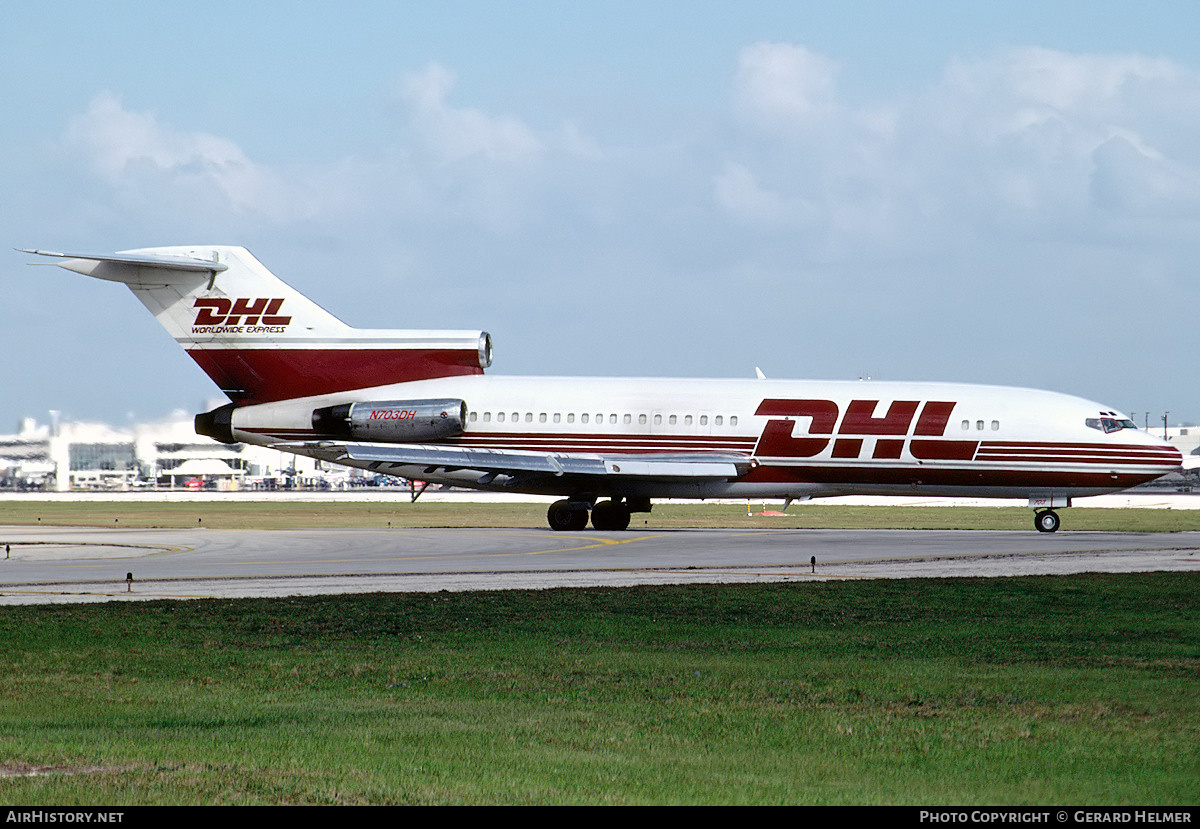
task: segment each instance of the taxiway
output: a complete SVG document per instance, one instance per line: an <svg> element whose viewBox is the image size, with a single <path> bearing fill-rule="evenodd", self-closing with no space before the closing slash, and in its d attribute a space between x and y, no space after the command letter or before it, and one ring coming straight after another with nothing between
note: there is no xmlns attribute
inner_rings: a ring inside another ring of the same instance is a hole
<svg viewBox="0 0 1200 829"><path fill-rule="evenodd" d="M0 604L20 604L407 591L506 589L682 583L797 581L821 579L993 576L1200 569L1200 533L1147 534L1064 532L1051 535L1012 531L853 530L667 530L615 533L503 529L140 530L0 527L0 556L9 544L8 558L0 558Z"/></svg>

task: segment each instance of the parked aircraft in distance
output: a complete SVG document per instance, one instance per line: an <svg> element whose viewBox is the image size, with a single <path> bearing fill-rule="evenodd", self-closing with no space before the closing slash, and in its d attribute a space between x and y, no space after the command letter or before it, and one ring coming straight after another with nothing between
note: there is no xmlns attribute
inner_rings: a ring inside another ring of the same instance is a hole
<svg viewBox="0 0 1200 829"><path fill-rule="evenodd" d="M520 377L485 376L492 359L491 337L484 331L356 329L348 326L275 277L244 248L227 246L150 248L106 255L23 251L58 258L67 270L126 284L233 402L196 417L196 431L220 441L265 445L339 464L459 487L563 496L548 508L548 524L555 530L582 530L589 519L598 530L625 530L633 513L650 511L652 498L781 498L791 500L847 494L1027 498L1038 531L1054 533L1073 498L1117 491L1148 481L1181 466L1181 453L1109 407L1080 398L1038 390L942 383Z"/></svg>

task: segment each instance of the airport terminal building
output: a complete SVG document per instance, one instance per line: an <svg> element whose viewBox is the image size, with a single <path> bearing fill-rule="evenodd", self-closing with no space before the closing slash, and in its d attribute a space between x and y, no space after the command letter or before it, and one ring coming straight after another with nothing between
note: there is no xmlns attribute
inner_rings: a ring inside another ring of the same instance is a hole
<svg viewBox="0 0 1200 829"><path fill-rule="evenodd" d="M226 445L195 433L192 417L182 415L121 430L101 423L60 422L52 415L50 424L38 424L32 417L22 420L15 434L0 435L0 489L34 491L166 489L206 489L229 490L292 488L342 488L363 482L361 473L343 467L323 468L314 460L264 447L241 444Z"/></svg>

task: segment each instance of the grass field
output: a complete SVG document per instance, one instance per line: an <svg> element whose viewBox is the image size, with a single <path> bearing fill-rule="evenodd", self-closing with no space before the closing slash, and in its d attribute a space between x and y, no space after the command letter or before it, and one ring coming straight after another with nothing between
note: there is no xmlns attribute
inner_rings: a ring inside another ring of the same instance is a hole
<svg viewBox="0 0 1200 829"><path fill-rule="evenodd" d="M546 504L529 503L487 504L407 501L402 499L392 502L253 502L219 501L182 503L115 500L110 502L38 501L0 502L0 525L82 526L124 528L203 526L218 529L274 529L331 527L546 527ZM845 506L817 502L792 505L784 516L747 515L746 503L658 503L650 514L634 514L630 529L652 528L707 527L966 529L1007 529L1027 531L1032 528L1032 510L1022 507ZM1139 532L1200 531L1200 510L1140 509L1110 509L1077 507L1061 511L1064 530ZM751 502L754 512L762 511L762 502Z"/></svg>
<svg viewBox="0 0 1200 829"><path fill-rule="evenodd" d="M11 772L47 768L42 776L0 778L0 800L10 805L254 803L497 804L1056 804L1195 805L1200 799L1200 577L1188 573L1043 577L383 595L0 608L0 767Z"/></svg>

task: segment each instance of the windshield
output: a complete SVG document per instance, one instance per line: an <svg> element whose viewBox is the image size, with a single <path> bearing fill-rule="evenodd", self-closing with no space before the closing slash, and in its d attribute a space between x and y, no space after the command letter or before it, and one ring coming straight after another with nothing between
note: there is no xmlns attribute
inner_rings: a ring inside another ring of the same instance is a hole
<svg viewBox="0 0 1200 829"><path fill-rule="evenodd" d="M1124 429L1137 429L1136 425L1130 420L1125 418L1109 417L1100 417L1098 418L1087 418L1084 423L1090 428L1096 429L1108 433L1116 432Z"/></svg>

